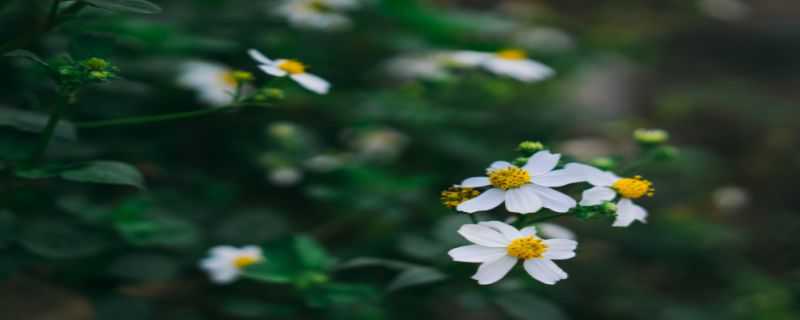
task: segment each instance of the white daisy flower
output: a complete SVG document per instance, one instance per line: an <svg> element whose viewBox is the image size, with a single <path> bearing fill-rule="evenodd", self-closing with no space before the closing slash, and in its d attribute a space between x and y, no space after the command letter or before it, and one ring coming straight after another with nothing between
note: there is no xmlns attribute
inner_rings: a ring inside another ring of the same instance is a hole
<svg viewBox="0 0 800 320"><path fill-rule="evenodd" d="M518 230L512 226L498 221L491 221L464 225L457 232L474 244L451 249L448 253L454 261L481 264L472 278L482 285L492 284L500 280L517 264L518 260L523 260L524 269L535 279L545 284L552 285L563 279L567 279L568 275L552 261L574 258L577 241L566 239L552 239L544 240L536 236L536 228L531 226Z"/></svg>
<svg viewBox="0 0 800 320"><path fill-rule="evenodd" d="M324 94L328 93L330 86L329 82L315 75L310 74L305 71L307 67L302 63L296 60L288 59L280 59L272 60L268 58L260 52L254 49L249 49L248 54L259 63L259 68L266 73L273 76L280 77L288 76L305 88L319 94Z"/></svg>
<svg viewBox="0 0 800 320"><path fill-rule="evenodd" d="M450 54L450 59L454 64L466 67L478 66L498 75L508 76L520 81L527 82L532 82L544 80L554 75L555 71L549 67L536 61L527 58L527 56L524 51L513 49L508 50L503 50L495 53L471 51L458 51Z"/></svg>
<svg viewBox="0 0 800 320"><path fill-rule="evenodd" d="M212 281L218 284L227 284L236 280L239 276L243 268L264 261L261 248L254 246L245 246L240 249L230 246L215 246L209 250L209 256L200 262L200 267L207 272L208 272Z"/></svg>
<svg viewBox="0 0 800 320"><path fill-rule="evenodd" d="M358 2L354 0L286 0L276 10L277 14L286 17L290 24L295 27L305 29L315 29L320 30L335 31L349 28L352 24L350 18L342 13L358 7Z"/></svg>
<svg viewBox="0 0 800 320"><path fill-rule="evenodd" d="M222 65L208 62L196 61L183 64L180 69L180 75L178 79L178 84L186 88L194 90L198 92L200 100L209 105L217 107L225 106L233 103L233 96L237 86L236 71Z"/></svg>
<svg viewBox="0 0 800 320"><path fill-rule="evenodd" d="M525 214L539 211L543 207L556 212L564 213L576 206L576 201L567 195L553 189L550 187L558 187L586 180L582 172L574 170L554 170L560 158L560 154L553 154L546 150L538 152L530 157L525 165L521 168L504 161L493 162L487 170L487 177L474 177L464 180L459 186L473 188L491 186L491 188L480 195L459 205L456 210L468 213L491 210L504 202L506 209L510 212Z"/></svg>
<svg viewBox="0 0 800 320"><path fill-rule="evenodd" d="M393 58L387 62L385 66L386 70L394 76L401 79L415 79L417 78L429 80L443 80L449 78L451 75L447 68L446 60L443 60L440 54L434 53L401 56Z"/></svg>
<svg viewBox="0 0 800 320"><path fill-rule="evenodd" d="M618 176L613 173L605 171L586 165L575 163L571 163L566 166L567 169L578 171L583 171L586 177L586 181L595 187L584 191L580 203L583 206L592 206L601 204L604 202L614 200L618 195L620 199L616 204L617 208L617 216L612 226L619 227L627 227L635 221L639 221L645 223L648 214L646 210L637 205L632 201L647 196L652 196L655 191L651 182L639 176L628 178L623 178Z"/></svg>

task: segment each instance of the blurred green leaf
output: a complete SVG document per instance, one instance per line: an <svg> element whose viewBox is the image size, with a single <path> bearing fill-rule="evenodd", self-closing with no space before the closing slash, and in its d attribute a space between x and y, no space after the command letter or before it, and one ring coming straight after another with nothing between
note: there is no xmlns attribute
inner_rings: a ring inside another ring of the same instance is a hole
<svg viewBox="0 0 800 320"><path fill-rule="evenodd" d="M15 215L11 211L5 210L0 210L0 248L6 247L16 236L17 224L17 220Z"/></svg>
<svg viewBox="0 0 800 320"><path fill-rule="evenodd" d="M109 267L108 272L111 274L122 278L143 281L162 281L172 279L178 272L179 266L175 259L169 256L153 254L128 254L113 261Z"/></svg>
<svg viewBox="0 0 800 320"><path fill-rule="evenodd" d="M126 241L134 245L142 246L186 247L194 244L199 240L198 231L195 225L187 221L169 217L160 217L154 219L142 218L126 219L116 222L116 227Z"/></svg>
<svg viewBox="0 0 800 320"><path fill-rule="evenodd" d="M554 304L529 293L515 291L501 294L496 296L494 300L497 305L511 318L521 320L566 320L567 318L559 308Z"/></svg>
<svg viewBox="0 0 800 320"><path fill-rule="evenodd" d="M47 68L49 68L49 64L47 63L37 55L34 53L26 50L18 49L19 50L15 50L5 53L4 56L13 57L19 57L26 58L39 64Z"/></svg>
<svg viewBox="0 0 800 320"><path fill-rule="evenodd" d="M267 303L251 297L235 297L226 299L222 304L222 307L225 312L231 315L244 318L254 318L263 319L266 317L290 317L296 313L295 309L290 305L284 305L271 303Z"/></svg>
<svg viewBox="0 0 800 320"><path fill-rule="evenodd" d="M294 238L294 249L302 264L308 269L325 270L329 268L334 262L332 258L327 253L316 241L309 237L305 236L298 236Z"/></svg>
<svg viewBox="0 0 800 320"><path fill-rule="evenodd" d="M374 302L378 294L375 289L367 285L359 284L337 283L331 283L325 285L316 287L306 292L307 303L313 307L320 307L339 306L355 304L360 304Z"/></svg>
<svg viewBox="0 0 800 320"><path fill-rule="evenodd" d="M125 163L112 161L94 161L81 165L80 167L63 171L59 174L63 179L73 181L105 184L126 185L136 187L140 189L144 189L144 179L142 175L136 167Z"/></svg>
<svg viewBox="0 0 800 320"><path fill-rule="evenodd" d="M114 11L117 11L146 14L155 14L160 13L163 11L161 7L151 2L144 0L80 0L93 6Z"/></svg>
<svg viewBox="0 0 800 320"><path fill-rule="evenodd" d="M81 228L64 221L52 220L36 221L27 223L21 232L19 241L24 247L32 252L47 258L73 258L89 256L100 252L106 248L110 242L106 237L85 228Z"/></svg>
<svg viewBox="0 0 800 320"><path fill-rule="evenodd" d="M416 267L405 270L401 273L388 285L387 290L389 292L398 290L409 287L428 284L435 282L441 281L447 277L446 275L433 268L423 267Z"/></svg>
<svg viewBox="0 0 800 320"><path fill-rule="evenodd" d="M289 263L280 260L279 256L270 256L270 258L263 262L249 266L242 271L243 276L254 280L272 283L290 283L295 278L297 270L293 269Z"/></svg>
<svg viewBox="0 0 800 320"><path fill-rule="evenodd" d="M27 132L40 133L46 126L49 116L46 114L8 108L0 107L0 126L6 126ZM76 128L70 121L60 121L56 127L54 133L54 137L72 141L77 140Z"/></svg>

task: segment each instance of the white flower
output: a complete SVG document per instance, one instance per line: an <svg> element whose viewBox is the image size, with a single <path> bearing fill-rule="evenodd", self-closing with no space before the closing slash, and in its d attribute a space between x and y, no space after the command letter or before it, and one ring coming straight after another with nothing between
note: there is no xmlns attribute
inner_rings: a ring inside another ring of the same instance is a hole
<svg viewBox="0 0 800 320"><path fill-rule="evenodd" d="M437 52L432 53L426 53L400 56L392 59L387 62L386 67L387 71L397 78L406 79L412 79L419 78L429 80L443 80L448 78L452 75L447 68L449 64L448 62L447 53Z"/></svg>
<svg viewBox="0 0 800 320"><path fill-rule="evenodd" d="M184 87L195 90L199 93L199 97L203 102L212 106L219 107L228 105L233 102L233 95L237 85L233 70L222 65L208 62L195 61L183 64L180 69L181 74L178 79L178 84Z"/></svg>
<svg viewBox="0 0 800 320"><path fill-rule="evenodd" d="M209 250L209 256L200 262L200 267L207 272L208 272L212 281L219 284L225 284L233 282L239 277L242 268L264 261L261 248L254 246L245 246L239 249L231 246L215 246Z"/></svg>
<svg viewBox="0 0 800 320"><path fill-rule="evenodd" d="M306 66L297 60L283 59L271 60L255 49L249 49L248 54L259 63L259 68L266 73L273 76L280 77L288 76L305 88L319 94L324 94L328 93L330 86L329 82L315 75L305 72Z"/></svg>
<svg viewBox="0 0 800 320"><path fill-rule="evenodd" d="M541 236L549 239L553 238L557 238L575 240L576 236L574 232L560 225L552 223L537 223L536 226Z"/></svg>
<svg viewBox="0 0 800 320"><path fill-rule="evenodd" d="M616 203L617 209L617 216L612 226L619 227L627 227L635 221L645 222L648 214L645 209L633 203L634 200L647 196L652 196L655 190L650 181L643 179L639 176L628 178L622 178L610 172L605 171L586 165L575 163L571 163L566 166L567 169L584 172L587 181L595 187L584 191L580 205L585 206L592 206L601 204L604 202L614 200L618 195L621 199Z"/></svg>
<svg viewBox="0 0 800 320"><path fill-rule="evenodd" d="M354 0L287 0L277 7L276 13L287 18L290 24L298 28L309 29L314 29L328 31L335 31L349 28L352 24L351 19L342 13L357 8L359 4Z"/></svg>
<svg viewBox="0 0 800 320"><path fill-rule="evenodd" d="M488 177L474 177L464 180L460 186L474 188L488 186L492 186L492 188L484 192L480 196L465 202L458 206L457 210L469 213L490 210L505 202L506 209L510 212L525 214L536 212L544 207L553 211L564 213L576 206L575 200L565 194L551 188L584 181L583 173L573 170L554 170L560 158L560 154L553 154L546 150L542 150L531 156L525 165L521 168L504 161L493 162L487 170Z"/></svg>
<svg viewBox="0 0 800 320"><path fill-rule="evenodd" d="M536 228L531 226L518 230L512 226L498 221L491 221L464 225L457 232L474 244L451 249L448 253L455 262L481 263L476 274L472 278L482 285L492 284L503 278L516 264L521 258L525 270L535 279L545 284L552 285L563 279L567 279L568 275L552 261L574 258L577 241L566 239L552 239L544 240L536 236Z"/></svg>
<svg viewBox="0 0 800 320"><path fill-rule="evenodd" d="M278 186L291 186L295 185L301 181L303 177L303 172L294 167L288 166L283 166L270 171L268 177L269 181Z"/></svg>
<svg viewBox="0 0 800 320"><path fill-rule="evenodd" d="M549 67L538 62L527 58L526 54L520 50L503 50L496 53L481 52L473 51L460 51L449 54L451 61L457 66L471 67L478 66L498 75L508 76L524 82L531 82L540 81L549 78L555 74L554 70Z"/></svg>

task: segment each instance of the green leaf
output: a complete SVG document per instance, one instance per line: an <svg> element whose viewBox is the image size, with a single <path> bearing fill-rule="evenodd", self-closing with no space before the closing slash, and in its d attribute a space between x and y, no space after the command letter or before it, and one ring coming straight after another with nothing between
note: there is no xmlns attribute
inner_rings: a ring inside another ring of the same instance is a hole
<svg viewBox="0 0 800 320"><path fill-rule="evenodd" d="M97 233L87 229L74 226L65 221L48 220L40 221L28 222L22 232L19 240L23 247L36 254L49 258L72 258L88 256L98 253L106 248L108 241L109 240Z"/></svg>
<svg viewBox="0 0 800 320"><path fill-rule="evenodd" d="M510 317L517 320L564 320L567 318L560 309L555 305L534 295L518 291L505 293L495 298L495 303Z"/></svg>
<svg viewBox="0 0 800 320"><path fill-rule="evenodd" d="M45 129L49 116L46 114L26 111L8 108L0 107L0 126L5 126L14 128L21 131L39 133ZM71 141L77 140L76 128L70 121L60 121L56 127L54 133L55 137Z"/></svg>
<svg viewBox="0 0 800 320"><path fill-rule="evenodd" d="M155 14L160 13L163 11L161 7L151 2L144 0L80 0L83 2L99 8L115 11L127 12L145 14Z"/></svg>
<svg viewBox="0 0 800 320"><path fill-rule="evenodd" d="M47 68L49 68L49 64L39 57L34 53L26 50L18 49L20 50L15 50L5 53L4 56L11 57L19 57L26 58L39 64Z"/></svg>
<svg viewBox="0 0 800 320"><path fill-rule="evenodd" d="M109 267L108 272L111 274L122 278L143 281L164 281L172 279L178 272L179 266L175 259L169 256L153 254L129 254L115 260Z"/></svg>
<svg viewBox="0 0 800 320"><path fill-rule="evenodd" d="M290 283L296 275L296 271L286 265L274 260L271 256L270 259L262 263L255 264L247 267L242 270L242 276L258 281L272 283Z"/></svg>
<svg viewBox="0 0 800 320"><path fill-rule="evenodd" d="M173 218L161 218L155 219L140 218L136 219L128 219L116 222L116 227L126 241L134 245L141 246L185 247L196 243L199 237L199 232L195 225L185 221Z"/></svg>
<svg viewBox="0 0 800 320"><path fill-rule="evenodd" d="M436 269L425 267L414 267L406 270L400 274L388 285L387 290L390 292L409 287L423 285L444 280L447 276Z"/></svg>
<svg viewBox="0 0 800 320"><path fill-rule="evenodd" d="M71 181L132 186L140 189L144 189L144 178L136 167L125 163L110 161L91 161L77 168L66 170L60 173L61 178Z"/></svg>
<svg viewBox="0 0 800 320"><path fill-rule="evenodd" d="M302 265L309 269L326 270L332 265L334 261L320 245L314 239L304 236L299 236L294 238L294 248L299 259Z"/></svg>

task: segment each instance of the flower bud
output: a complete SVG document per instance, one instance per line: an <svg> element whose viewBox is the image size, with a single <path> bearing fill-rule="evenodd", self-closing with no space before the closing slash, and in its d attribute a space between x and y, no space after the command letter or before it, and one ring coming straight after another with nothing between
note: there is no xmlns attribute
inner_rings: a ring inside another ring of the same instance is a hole
<svg viewBox="0 0 800 320"><path fill-rule="evenodd" d="M238 83L247 82L253 81L255 78L253 74L249 72L245 71L233 71L231 75L234 80Z"/></svg>
<svg viewBox="0 0 800 320"><path fill-rule="evenodd" d="M99 58L93 57L82 62L81 64L88 69L94 71L103 71L111 67L111 64L107 61L103 59Z"/></svg>
<svg viewBox="0 0 800 320"><path fill-rule="evenodd" d="M612 170L617 164L615 160L609 157L598 157L598 158L591 159L590 164L595 167L602 170Z"/></svg>
<svg viewBox="0 0 800 320"><path fill-rule="evenodd" d="M607 214L615 215L617 211L617 206L615 203L611 202L606 202L602 204L601 208L604 213Z"/></svg>
<svg viewBox="0 0 800 320"><path fill-rule="evenodd" d="M544 145L540 142L536 141L522 141L518 146L517 151L518 151L524 155L529 156L535 153L536 152L544 149Z"/></svg>
<svg viewBox="0 0 800 320"><path fill-rule="evenodd" d="M515 159L514 159L512 163L514 165L520 167L524 166L527 163L528 159L527 157L519 157Z"/></svg>
<svg viewBox="0 0 800 320"><path fill-rule="evenodd" d="M652 145L659 144L666 142L669 138L669 134L667 131L659 129L638 129L634 131L633 136L636 141L642 144L648 145Z"/></svg>

